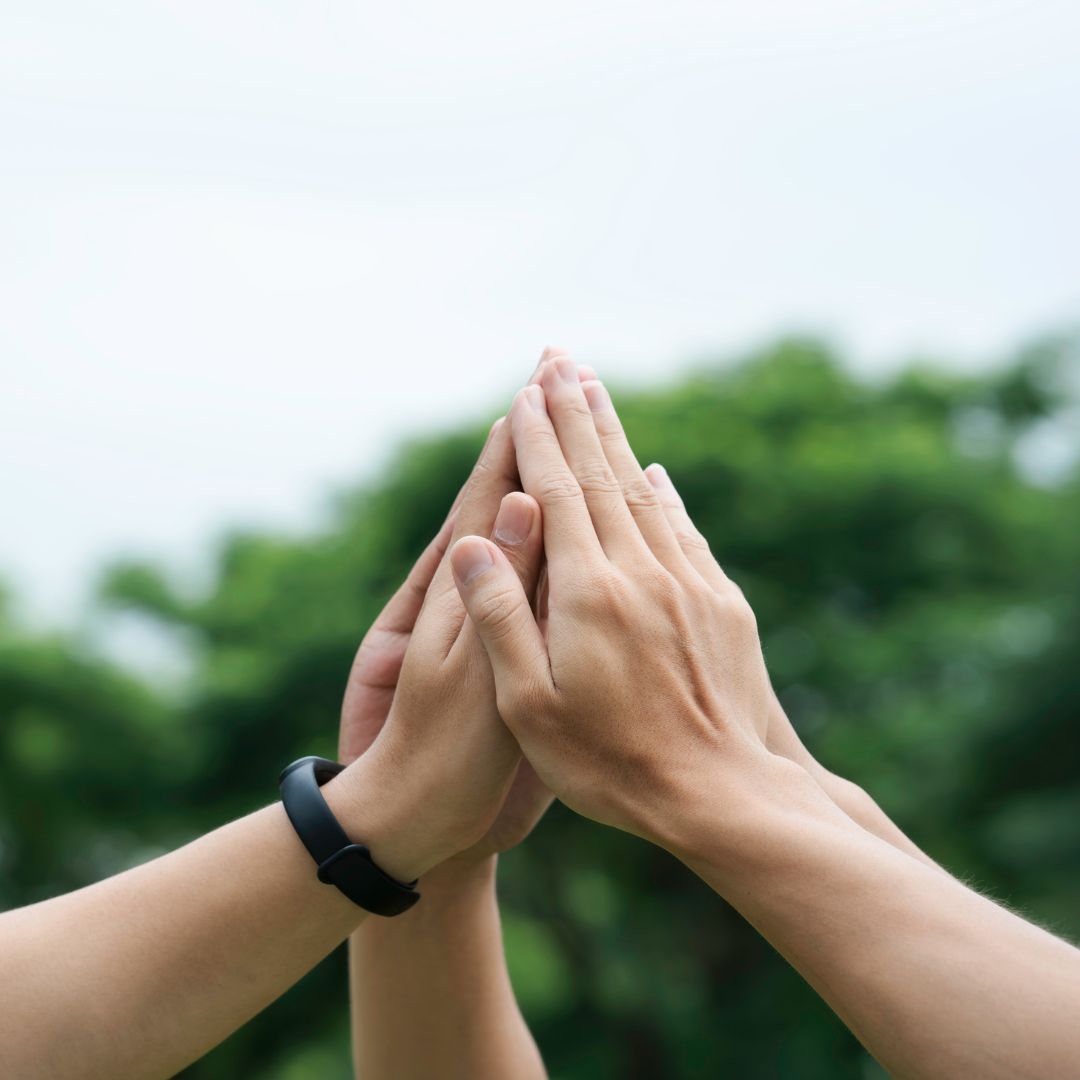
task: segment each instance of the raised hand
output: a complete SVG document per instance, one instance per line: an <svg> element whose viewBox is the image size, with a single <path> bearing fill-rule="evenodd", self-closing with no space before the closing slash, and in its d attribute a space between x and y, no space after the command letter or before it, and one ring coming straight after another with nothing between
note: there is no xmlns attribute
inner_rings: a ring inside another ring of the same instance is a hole
<svg viewBox="0 0 1080 1080"><path fill-rule="evenodd" d="M512 444L505 425L496 425L452 515L367 635L357 655L346 692L340 738L341 754L371 779L362 786L372 793L359 816L371 819L371 836L396 836L395 865L384 868L402 878L413 877L477 843L490 831L517 772L521 754L496 713L491 675L480 644L457 595L444 553L455 532L483 531L518 576L519 584L530 596L535 590L541 559L540 515L534 499L520 492ZM403 847L409 854L404 860L397 852Z"/></svg>
<svg viewBox="0 0 1080 1080"><path fill-rule="evenodd" d="M1074 1018L1080 998L1080 952L985 898L842 809L808 769L769 747L800 755L769 685L752 615L741 594L714 563L660 478L640 474L601 387L580 387L565 357L545 368L542 393L531 387L516 398L510 417L523 486L543 508L550 591L548 632L543 635L504 556L480 536L462 537L450 551L459 589L492 659L500 711L540 775L567 804L589 816L645 836L672 851L747 918L803 974L893 1076L1070 1076L1080 1053Z"/></svg>
<svg viewBox="0 0 1080 1080"><path fill-rule="evenodd" d="M752 614L739 589L725 579L718 588L705 582L675 537L655 489L644 477L624 489L608 460L574 362L563 355L546 363L539 386L526 387L516 398L509 418L523 487L541 505L549 582L548 629L546 641L509 563L495 545L477 536L460 539L450 554L461 595L492 659L499 709L541 778L570 806L591 817L661 841L674 825L671 809L685 806L695 791L722 783L737 797L775 757L765 747L772 697Z"/></svg>
<svg viewBox="0 0 1080 1080"><path fill-rule="evenodd" d="M372 746L388 719L407 653L430 586L444 562L463 500L468 498L470 516L476 506L479 521L484 507L491 517L499 496L517 486L518 479L512 443L500 420L494 424L470 478L455 500L443 525L365 635L351 667L343 704L339 732L339 761L354 762ZM521 759L497 817L486 832L462 856L475 859L510 849L526 837L552 802L551 792L538 780L531 764ZM538 530L524 541L495 522L495 538L523 573L523 585L528 588L535 586ZM529 383L535 384L548 361L565 353L557 347L545 349ZM513 497L506 511L524 515L526 506ZM581 379L596 378L592 368L583 366L578 370ZM479 710L490 712L493 706L490 700L478 704ZM463 613L455 612L453 621L464 622Z"/></svg>
<svg viewBox="0 0 1080 1080"><path fill-rule="evenodd" d="M626 440L605 388L599 382L591 381L583 385L601 438L609 452L609 459L624 488L639 483L639 476L644 475L655 490L673 534L689 560L709 585L719 590L727 588L727 578L712 555L707 541L694 524L671 478L660 464L652 464L642 472L633 454L627 455L622 448ZM807 771L829 798L852 819L873 834L931 866L938 867L885 813L865 790L850 780L834 773L817 761L801 741L776 696L772 692L765 744L773 752L794 761Z"/></svg>

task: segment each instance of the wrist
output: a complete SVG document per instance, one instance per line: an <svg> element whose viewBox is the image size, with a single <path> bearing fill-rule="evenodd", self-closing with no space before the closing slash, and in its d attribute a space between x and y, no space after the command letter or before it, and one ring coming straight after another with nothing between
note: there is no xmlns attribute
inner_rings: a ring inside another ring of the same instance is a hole
<svg viewBox="0 0 1080 1080"><path fill-rule="evenodd" d="M861 832L799 764L769 752L755 754L732 776L684 787L679 804L665 821L660 844L725 895L746 881L748 873L771 870L822 829Z"/></svg>
<svg viewBox="0 0 1080 1080"><path fill-rule="evenodd" d="M427 872L424 881L425 896L432 895L441 896L460 895L492 891L495 885L497 866L497 855L475 857L466 852L445 860Z"/></svg>
<svg viewBox="0 0 1080 1080"><path fill-rule="evenodd" d="M415 880L442 861L446 855L435 838L429 835L423 826L424 799L400 772L392 774L370 750L323 787L323 795L351 841L367 846L377 866L392 877L403 882Z"/></svg>

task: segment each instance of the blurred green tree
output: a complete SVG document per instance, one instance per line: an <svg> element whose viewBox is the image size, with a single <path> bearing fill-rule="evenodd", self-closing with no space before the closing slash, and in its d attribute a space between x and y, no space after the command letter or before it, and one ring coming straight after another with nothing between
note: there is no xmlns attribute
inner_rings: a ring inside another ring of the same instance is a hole
<svg viewBox="0 0 1080 1080"><path fill-rule="evenodd" d="M733 365L703 368L666 388L614 395L639 456L665 463L714 550L758 611L766 657L778 692L807 743L827 765L867 787L916 840L956 871L1065 934L1080 932L1080 664L1079 472L1074 340L1044 340L992 374L962 377L924 363L878 383L856 378L819 342L789 339ZM183 632L194 672L181 693L162 694L62 637L29 636L0 611L0 899L8 907L71 888L146 857L273 798L276 769L300 753L333 753L343 681L359 637L442 518L482 439L480 427L407 445L381 479L340 498L330 525L310 536L233 535L222 545L212 586L194 600L174 590L158 568L131 562L111 569L102 600ZM877 1075L854 1039L770 948L674 860L630 837L583 822L557 805L527 844L505 857L500 871L509 961L522 1002L555 1078L779 1077L818 1080ZM192 1078L348 1076L343 956L339 953L187 1073ZM1038 451L1049 440L1072 451L1053 471Z"/></svg>

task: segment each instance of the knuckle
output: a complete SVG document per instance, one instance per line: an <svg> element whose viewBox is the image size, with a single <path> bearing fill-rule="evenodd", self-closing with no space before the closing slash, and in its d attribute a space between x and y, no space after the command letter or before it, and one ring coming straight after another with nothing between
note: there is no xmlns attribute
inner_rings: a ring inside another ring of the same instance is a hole
<svg viewBox="0 0 1080 1080"><path fill-rule="evenodd" d="M581 487L573 475L567 472L559 472L546 476L541 482L536 493L539 500L543 503L549 505L569 502L580 500L583 494Z"/></svg>
<svg viewBox="0 0 1080 1080"><path fill-rule="evenodd" d="M523 440L528 452L536 456L538 460L546 462L561 454L561 447L554 429L548 420L543 420L535 413L529 413L528 422L523 436Z"/></svg>
<svg viewBox="0 0 1080 1080"><path fill-rule="evenodd" d="M517 610L516 594L508 587L502 586L494 589L477 598L473 611L474 617L485 629L489 637L498 640L511 632Z"/></svg>
<svg viewBox="0 0 1080 1080"><path fill-rule="evenodd" d="M711 554L710 546L706 538L693 526L676 527L675 534L678 543L684 551Z"/></svg>
<svg viewBox="0 0 1080 1080"><path fill-rule="evenodd" d="M592 413L578 383L566 384L559 380L553 388L552 396L554 405L567 417L582 420L587 419L592 426Z"/></svg>
<svg viewBox="0 0 1080 1080"><path fill-rule="evenodd" d="M596 615L617 616L622 609L625 601L624 590L616 574L606 569L593 570L567 595L564 601L568 609L576 615L590 617Z"/></svg>
<svg viewBox="0 0 1080 1080"><path fill-rule="evenodd" d="M732 624L749 633L757 634L757 621L755 613L741 590L736 586L729 590L725 602L727 618Z"/></svg>
<svg viewBox="0 0 1080 1080"><path fill-rule="evenodd" d="M682 600L682 589L676 578L665 568L659 564L645 569L644 574L646 586L654 602L668 610L672 610L679 606Z"/></svg>
<svg viewBox="0 0 1080 1080"><path fill-rule="evenodd" d="M645 513L654 513L661 507L655 490L643 476L625 481L622 488L624 498L629 508L634 514Z"/></svg>
<svg viewBox="0 0 1080 1080"><path fill-rule="evenodd" d="M620 494L620 487L613 473L605 461L593 461L579 467L576 471L576 475L579 486L585 492L598 495L615 496Z"/></svg>

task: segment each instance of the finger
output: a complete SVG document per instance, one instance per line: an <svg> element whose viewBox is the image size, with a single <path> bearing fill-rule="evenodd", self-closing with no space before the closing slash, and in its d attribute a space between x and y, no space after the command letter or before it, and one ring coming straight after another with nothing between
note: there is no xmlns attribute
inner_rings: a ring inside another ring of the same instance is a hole
<svg viewBox="0 0 1080 1080"><path fill-rule="evenodd" d="M669 475L662 465L654 462L645 471L645 476L655 492L674 536L687 560L697 573L714 589L718 589L728 581L727 576L712 555L708 542L695 525L685 508L684 504Z"/></svg>
<svg viewBox="0 0 1080 1080"><path fill-rule="evenodd" d="M459 504L451 535L451 543L463 535L474 533L490 534L502 497L519 487L518 472L513 441L507 423L497 421L492 430L490 437L467 482ZM444 558L435 573L428 594L440 597L452 596L455 591L448 559Z"/></svg>
<svg viewBox="0 0 1080 1080"><path fill-rule="evenodd" d="M427 546L412 568L404 581L384 607L369 632L405 634L411 632L422 607L431 582L450 545L456 514L453 508L436 536Z"/></svg>
<svg viewBox="0 0 1080 1080"><path fill-rule="evenodd" d="M531 695L542 690L551 691L552 685L547 651L522 584L503 552L492 542L476 536L468 536L457 541L451 550L450 559L456 584L469 618L486 650L495 679L497 706L503 716L516 716L514 706L526 695Z"/></svg>
<svg viewBox="0 0 1080 1080"><path fill-rule="evenodd" d="M541 518L540 507L532 496L522 492L511 492L503 498L493 528L492 539L498 545L517 574L528 597L534 595L540 572L543 550Z"/></svg>
<svg viewBox="0 0 1080 1080"><path fill-rule="evenodd" d="M569 350L561 346L546 346L531 376L526 385L537 384L544 367L547 362L558 357L569 355ZM595 369L587 365L579 365L579 379L583 382L587 380L596 379L597 375Z"/></svg>
<svg viewBox="0 0 1080 1080"><path fill-rule="evenodd" d="M645 476L629 443L606 388L598 381L590 381L582 385L582 391L591 412L591 417L605 456L618 481L625 502L645 543L661 563L675 573L686 572L689 568L686 558L678 543L656 490Z"/></svg>
<svg viewBox="0 0 1080 1080"><path fill-rule="evenodd" d="M537 622L543 636L547 639L547 631L550 608L550 594L549 579L545 563L541 568L536 590L535 607Z"/></svg>
<svg viewBox="0 0 1080 1080"><path fill-rule="evenodd" d="M489 533L503 495L517 487L518 478L512 440L504 420L500 419L493 426L490 436L471 473L461 497L454 529L454 539L473 532Z"/></svg>
<svg viewBox="0 0 1080 1080"><path fill-rule="evenodd" d="M600 440L590 408L578 377L577 364L569 357L560 357L547 364L541 377L547 408L565 458L581 488L599 540L609 557L615 560L626 558L640 559L647 550Z"/></svg>
<svg viewBox="0 0 1080 1080"><path fill-rule="evenodd" d="M542 512L544 546L549 564L569 574L574 567L594 564L605 557L594 528L580 486L568 465L546 409L545 396L541 387L532 385L519 392L510 409L509 423L523 489L537 500Z"/></svg>
<svg viewBox="0 0 1080 1080"><path fill-rule="evenodd" d="M498 418L492 423L477 460L483 459L488 450L495 435L505 422L505 416ZM465 483L460 487L448 513L447 518L451 518L459 508L468 488L472 473L470 473L470 477L466 479Z"/></svg>
<svg viewBox="0 0 1080 1080"><path fill-rule="evenodd" d="M558 357L569 355L569 350L562 346L552 345L547 345L543 350L531 376L526 385L530 385L537 384L544 368L549 361Z"/></svg>
<svg viewBox="0 0 1080 1080"><path fill-rule="evenodd" d="M511 492L503 498L492 530L492 540L500 549L515 572L530 603L535 594L543 558L543 545L540 507L532 497L522 492ZM476 629L463 613L456 625L458 632L448 643L447 653L462 649L480 648ZM446 619L448 629L454 620ZM461 604L455 589L455 600Z"/></svg>

